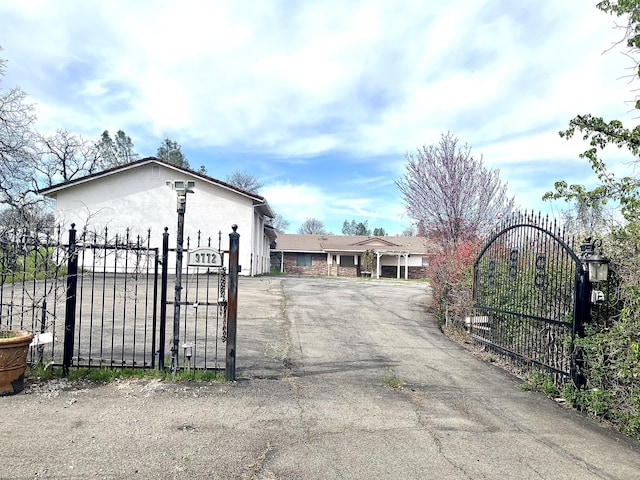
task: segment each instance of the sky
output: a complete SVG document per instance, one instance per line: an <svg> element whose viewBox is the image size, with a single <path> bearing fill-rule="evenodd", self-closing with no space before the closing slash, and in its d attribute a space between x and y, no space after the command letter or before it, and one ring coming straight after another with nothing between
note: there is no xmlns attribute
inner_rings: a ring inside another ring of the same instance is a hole
<svg viewBox="0 0 640 480"><path fill-rule="evenodd" d="M95 139L105 130L127 132L140 156L154 156L164 137L178 142L193 169L205 166L209 175L222 181L235 171L249 172L265 184L260 192L274 210L290 223L287 233L294 233L308 217L320 219L330 233L340 234L344 220L367 221L369 226L397 235L411 225L395 182L404 174L406 155L439 141L442 134L451 132L491 169L497 169L519 208L556 215L568 206L563 202L543 203L540 198L559 180L593 186L595 179L587 162L577 156L588 147L580 138L567 141L557 135L575 115L589 113L635 126L633 64L619 43L623 35L614 18L597 10L596 1L580 0L400 0L232 0L226 1L100 0L3 0L0 4L0 57L9 61L0 89L20 87L35 106L38 131L49 134L60 128ZM616 173L630 173L630 155L611 148L603 157Z"/></svg>

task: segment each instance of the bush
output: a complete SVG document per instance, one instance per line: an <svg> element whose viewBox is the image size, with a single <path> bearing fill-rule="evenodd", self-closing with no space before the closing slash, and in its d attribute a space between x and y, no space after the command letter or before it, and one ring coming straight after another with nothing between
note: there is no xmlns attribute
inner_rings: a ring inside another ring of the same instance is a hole
<svg viewBox="0 0 640 480"><path fill-rule="evenodd" d="M478 242L467 241L461 243L443 246L441 255L435 258L429 265L428 274L433 292L433 304L436 316L440 324L443 324L461 319L471 314L472 306L473 265L479 248Z"/></svg>

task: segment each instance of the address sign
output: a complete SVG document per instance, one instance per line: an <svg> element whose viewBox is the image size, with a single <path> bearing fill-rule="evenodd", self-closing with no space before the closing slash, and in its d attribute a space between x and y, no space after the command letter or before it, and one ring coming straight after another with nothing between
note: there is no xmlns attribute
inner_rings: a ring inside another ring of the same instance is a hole
<svg viewBox="0 0 640 480"><path fill-rule="evenodd" d="M222 254L219 251L212 248L206 248L204 247L188 251L188 266L213 267L219 267L223 266Z"/></svg>

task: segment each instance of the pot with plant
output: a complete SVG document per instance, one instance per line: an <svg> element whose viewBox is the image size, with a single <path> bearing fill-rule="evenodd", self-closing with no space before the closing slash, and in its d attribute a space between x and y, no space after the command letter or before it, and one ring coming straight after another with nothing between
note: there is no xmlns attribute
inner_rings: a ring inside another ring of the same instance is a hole
<svg viewBox="0 0 640 480"><path fill-rule="evenodd" d="M33 333L22 331L6 330L0 329L0 396L15 394L21 392L24 388L24 374L26 369L28 350L34 336Z"/></svg>

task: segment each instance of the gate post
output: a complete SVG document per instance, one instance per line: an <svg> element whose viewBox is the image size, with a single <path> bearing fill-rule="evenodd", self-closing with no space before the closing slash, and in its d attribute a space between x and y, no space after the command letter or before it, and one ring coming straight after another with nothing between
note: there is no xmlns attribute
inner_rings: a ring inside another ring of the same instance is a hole
<svg viewBox="0 0 640 480"><path fill-rule="evenodd" d="M570 371L571 377L575 387L580 389L584 381L582 370L583 360L581 351L575 344L575 340L576 336L580 338L584 336L584 324L589 320L585 317L589 314L590 308L590 286L587 275L587 270L584 263L580 262L577 267L575 301L575 312L572 333L572 347Z"/></svg>
<svg viewBox="0 0 640 480"><path fill-rule="evenodd" d="M228 300L227 323L227 341L226 348L225 377L227 381L235 381L236 342L237 310L238 284L238 277L239 239L240 235L237 232L237 225L233 224L232 227L233 232L229 234L229 287Z"/></svg>
<svg viewBox="0 0 640 480"><path fill-rule="evenodd" d="M69 230L68 261L68 266L66 290L65 322L64 337L63 360L63 376L68 376L69 371L72 361L74 346L75 325L76 303L77 283L78 261L76 249L76 235L75 224L71 224L71 229Z"/></svg>
<svg viewBox="0 0 640 480"><path fill-rule="evenodd" d="M158 370L163 371L165 366L166 325L167 303L168 273L168 252L169 238L168 227L164 228L163 239L162 256L161 263L162 265L161 280L160 317L158 359Z"/></svg>

